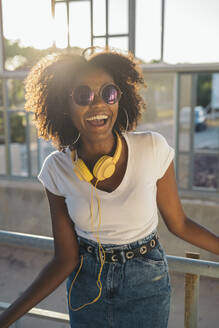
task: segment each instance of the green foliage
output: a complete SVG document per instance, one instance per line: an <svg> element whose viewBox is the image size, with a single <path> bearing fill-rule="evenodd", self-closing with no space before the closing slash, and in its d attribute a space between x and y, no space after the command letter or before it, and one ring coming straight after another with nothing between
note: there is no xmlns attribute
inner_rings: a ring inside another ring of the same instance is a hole
<svg viewBox="0 0 219 328"><path fill-rule="evenodd" d="M201 106L205 107L210 103L211 99L212 80L212 74L199 73L198 77L197 90L197 105L201 105Z"/></svg>
<svg viewBox="0 0 219 328"><path fill-rule="evenodd" d="M23 81L19 80L8 80L8 94L9 106L10 108L15 107L13 108L17 107L22 104L23 106L25 101L24 96L24 86Z"/></svg>
<svg viewBox="0 0 219 328"><path fill-rule="evenodd" d="M10 118L10 124L11 138L11 142L21 143L25 143L25 122L26 124L25 116L15 112L16 113L11 113Z"/></svg>
<svg viewBox="0 0 219 328"><path fill-rule="evenodd" d="M30 47L21 47L19 41L20 40L14 41L10 41L4 38L5 58L5 65L7 70L7 64L11 62L13 58L17 57L19 62L19 58L20 60L20 65L18 61L18 63L15 68L17 71L17 69L21 70L27 70L31 68L40 58L54 51L54 49L52 48L41 50Z"/></svg>
<svg viewBox="0 0 219 328"><path fill-rule="evenodd" d="M25 143L25 131L26 121L25 116L23 113L13 112L9 112L10 118L10 131L11 133L10 138L12 143ZM3 111L0 111L0 144L3 144L4 142L4 120Z"/></svg>
<svg viewBox="0 0 219 328"><path fill-rule="evenodd" d="M60 49L55 47L51 47L46 49L37 49L33 47L24 47L20 46L20 42L19 40L13 41L8 40L4 37L5 59L5 68L8 69L7 66L11 66L10 69L17 70L28 70L35 64L43 57L49 54L56 52L61 52L67 50L65 49ZM82 49L78 47L73 47L68 50L70 50L75 53L81 53ZM14 60L17 59L16 61ZM14 69L13 67L14 64Z"/></svg>

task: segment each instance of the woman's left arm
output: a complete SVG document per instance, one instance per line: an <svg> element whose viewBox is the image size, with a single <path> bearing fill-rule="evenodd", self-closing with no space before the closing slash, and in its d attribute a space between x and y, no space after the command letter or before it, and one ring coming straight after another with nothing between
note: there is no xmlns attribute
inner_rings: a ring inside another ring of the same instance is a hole
<svg viewBox="0 0 219 328"><path fill-rule="evenodd" d="M163 177L157 181L157 202L159 210L169 230L174 234L180 238L194 245L207 250L218 255L219 255L219 237L212 233L202 226L193 221L189 218L185 214L179 197L177 188L173 162L172 162Z"/></svg>

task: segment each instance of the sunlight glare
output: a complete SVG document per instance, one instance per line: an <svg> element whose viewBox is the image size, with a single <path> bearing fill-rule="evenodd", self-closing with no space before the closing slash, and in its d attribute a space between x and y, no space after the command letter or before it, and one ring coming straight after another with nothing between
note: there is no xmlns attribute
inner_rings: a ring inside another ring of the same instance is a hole
<svg viewBox="0 0 219 328"><path fill-rule="evenodd" d="M25 47L30 46L41 49L47 48L52 45L53 27L52 23L51 10L51 0L18 0L20 1L12 0L2 0L3 20L3 27L4 35L7 39L12 40L20 40L20 45Z"/></svg>

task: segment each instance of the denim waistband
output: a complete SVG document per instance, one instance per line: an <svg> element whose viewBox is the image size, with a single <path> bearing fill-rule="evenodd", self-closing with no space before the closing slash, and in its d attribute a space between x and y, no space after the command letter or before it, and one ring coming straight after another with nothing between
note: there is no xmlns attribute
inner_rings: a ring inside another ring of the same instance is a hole
<svg viewBox="0 0 219 328"><path fill-rule="evenodd" d="M113 248L115 250L121 251L123 250L127 250L139 247L140 246L151 240L155 236L157 236L158 239L158 235L157 230L154 230L152 233L141 239L130 243L124 244L107 244L101 243L101 244L105 251L107 251ZM98 248L98 242L96 242L92 240L87 239L83 237L78 236L78 240L80 244L80 240L84 241L84 242L89 244L94 247Z"/></svg>

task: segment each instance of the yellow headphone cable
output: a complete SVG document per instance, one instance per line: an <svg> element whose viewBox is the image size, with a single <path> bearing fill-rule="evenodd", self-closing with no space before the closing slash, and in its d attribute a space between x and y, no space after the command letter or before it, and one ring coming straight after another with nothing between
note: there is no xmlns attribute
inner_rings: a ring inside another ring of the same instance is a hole
<svg viewBox="0 0 219 328"><path fill-rule="evenodd" d="M100 265L100 270L98 276L97 282L96 283L99 290L97 297L93 300L85 304L80 306L77 308L73 309L71 305L71 296L72 288L75 282L77 277L81 270L83 263L83 254L81 257L81 262L77 272L71 284L69 291L69 297L68 302L69 300L69 306L72 311L77 311L81 309L98 301L101 296L102 290L101 273L102 275L103 266L105 262L105 252L102 246L99 238L99 234L101 223L101 215L100 200L97 193L96 187L99 180L98 179L95 185L95 191L98 204L98 220L97 233L96 235L94 230L93 213L93 186L91 182L89 182L91 185L91 204L90 208L91 216L91 226L92 232L97 240L98 244L98 250L100 262L101 266Z"/></svg>

